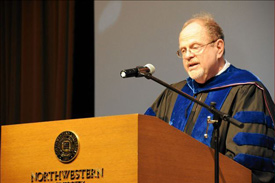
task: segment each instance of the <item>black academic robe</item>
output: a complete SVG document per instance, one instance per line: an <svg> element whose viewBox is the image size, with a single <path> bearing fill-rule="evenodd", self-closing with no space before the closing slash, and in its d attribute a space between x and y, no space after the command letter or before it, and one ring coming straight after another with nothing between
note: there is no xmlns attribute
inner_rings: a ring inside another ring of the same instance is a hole
<svg viewBox="0 0 275 183"><path fill-rule="evenodd" d="M210 102L216 102L216 108L221 111L230 115L244 124L243 128L238 127L223 120L220 127L220 152L231 158L241 164L252 170L253 174L253 183L260 182L274 182L274 163L275 159L274 146L275 142L274 135L274 128L275 110L274 103L267 90L256 76L247 71L239 69L231 65L225 72L211 79L204 84L199 84L190 78L175 84L173 86L207 104L210 105ZM211 123L208 128L208 138L204 137L207 126L207 117L212 115L208 110L168 89L166 89L156 100L151 107L149 107L145 114L155 116L165 121L176 128L188 134L203 143L211 147L214 145L212 137L213 127Z"/></svg>

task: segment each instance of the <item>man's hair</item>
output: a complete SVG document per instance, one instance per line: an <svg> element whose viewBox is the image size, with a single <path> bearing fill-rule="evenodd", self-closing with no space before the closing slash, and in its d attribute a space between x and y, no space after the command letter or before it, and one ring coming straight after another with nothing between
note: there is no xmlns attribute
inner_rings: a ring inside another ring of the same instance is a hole
<svg viewBox="0 0 275 183"><path fill-rule="evenodd" d="M196 14L184 24L182 30L191 23L194 22L198 21L202 23L204 25L208 32L211 39L212 38L214 40L218 39L222 39L224 42L224 36L223 31L222 29L214 19L212 15L209 13L198 13L200 14Z"/></svg>

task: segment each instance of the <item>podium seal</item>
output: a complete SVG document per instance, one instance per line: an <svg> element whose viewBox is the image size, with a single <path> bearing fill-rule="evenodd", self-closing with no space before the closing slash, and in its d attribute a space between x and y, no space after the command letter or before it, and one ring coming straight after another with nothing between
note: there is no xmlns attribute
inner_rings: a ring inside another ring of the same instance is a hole
<svg viewBox="0 0 275 183"><path fill-rule="evenodd" d="M62 163L69 163L73 161L76 157L78 153L79 149L79 142L78 138L76 134L70 131L64 131L57 137L54 146L54 150L57 157Z"/></svg>

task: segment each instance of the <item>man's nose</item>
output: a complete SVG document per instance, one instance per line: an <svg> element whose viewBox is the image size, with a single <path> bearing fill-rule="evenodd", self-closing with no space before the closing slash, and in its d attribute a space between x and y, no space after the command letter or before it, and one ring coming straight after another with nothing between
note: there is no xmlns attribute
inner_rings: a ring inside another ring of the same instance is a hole
<svg viewBox="0 0 275 183"><path fill-rule="evenodd" d="M187 60L189 60L189 59L194 57L195 56L194 53L192 53L190 49L187 49L185 55L183 55L183 58Z"/></svg>

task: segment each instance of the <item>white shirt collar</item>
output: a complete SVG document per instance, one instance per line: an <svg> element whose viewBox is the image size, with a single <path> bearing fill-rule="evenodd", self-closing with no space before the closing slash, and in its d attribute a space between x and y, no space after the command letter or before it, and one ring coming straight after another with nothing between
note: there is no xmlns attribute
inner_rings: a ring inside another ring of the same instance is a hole
<svg viewBox="0 0 275 183"><path fill-rule="evenodd" d="M225 64L223 68L221 68L223 69L219 71L216 75L217 76L223 73L231 64L225 59Z"/></svg>

